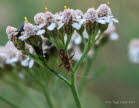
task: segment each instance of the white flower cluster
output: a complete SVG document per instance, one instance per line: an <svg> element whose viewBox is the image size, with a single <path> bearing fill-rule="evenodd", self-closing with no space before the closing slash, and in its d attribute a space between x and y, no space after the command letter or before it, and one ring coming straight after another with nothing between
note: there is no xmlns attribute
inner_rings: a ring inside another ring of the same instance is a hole
<svg viewBox="0 0 139 108"><path fill-rule="evenodd" d="M33 35L38 36L45 33L45 30L41 29L43 30L39 30L38 27L33 25L34 24L29 23L25 23L23 27L24 32L23 30L21 37L20 35L19 39L24 40L30 37L31 36L35 36Z"/></svg>
<svg viewBox="0 0 139 108"><path fill-rule="evenodd" d="M47 11L44 13L39 13L34 16L34 21L37 26L38 24L38 27L39 29L44 28L46 28L51 31L52 30L56 27L56 24L54 22L54 16L51 12Z"/></svg>
<svg viewBox="0 0 139 108"><path fill-rule="evenodd" d="M27 56L21 53L21 51L17 50L17 49L11 41L8 41L5 46L1 46L0 49L0 67L2 68L6 65L10 65L14 66L16 63L21 62L21 65L26 67L30 67L31 69L32 65L33 67L34 61L32 60ZM28 44L27 46L29 46Z"/></svg>
<svg viewBox="0 0 139 108"><path fill-rule="evenodd" d="M106 4L102 4L98 7L97 11L99 19L98 17L97 22L103 24L114 22L114 23L118 23L119 21L117 19L116 20L112 14L112 12L110 8L110 6L109 8L107 2Z"/></svg>
<svg viewBox="0 0 139 108"><path fill-rule="evenodd" d="M13 27L9 26L7 27L6 32L9 38L9 40L14 41L14 45L17 47L23 47L19 49L23 50L25 49L26 43L30 45L31 45L32 48L34 48L36 54L44 55L44 52L48 52L45 50L51 48L45 44L47 43L46 40L47 40L51 41L55 47L62 47L62 49L64 45L68 44L67 46L70 50L69 46L70 47L74 46L70 44L69 45L67 39L71 39L71 43L75 42L73 43L76 45L78 45L82 43L82 38L84 38L88 40L90 35L94 34L97 35L97 33L102 32L104 32L107 28L110 23L118 23L118 20L113 17L110 7L106 4L101 4L97 9L91 8L88 9L86 13L83 13L81 10L77 9L70 9L65 6L64 5L64 10L53 14L51 12L50 13L46 7L45 9L46 11L45 12L37 13L34 17L34 19L35 25L32 24L28 22L27 18L25 16L25 22L21 29L19 30ZM70 36L74 33L75 29L80 35L74 37L73 35L71 38L68 37L69 34ZM81 38L83 31L87 31L86 35L85 36ZM61 36L67 36L68 38L63 42L61 42L65 39ZM104 26L106 29L103 29ZM60 45L62 46L58 46L58 44Z"/></svg>
<svg viewBox="0 0 139 108"><path fill-rule="evenodd" d="M89 22L95 23L94 22L102 24L105 24L113 22L118 23L118 20L113 17L110 7L109 8L108 4L101 4L96 10L93 8L88 9L86 13L84 15L83 12L81 10L75 9L77 10L67 8L66 5L64 11L59 12L55 14L53 14L46 9L47 11L43 13L44 12L39 13L34 16L34 19L35 25L33 25L29 23L26 21L23 28L24 31L22 33L20 37L21 40L25 40L26 39L31 35L40 35L44 34L46 30L51 31L57 28L57 30L61 29L63 27L71 26L76 30L80 30L82 26ZM12 37L10 36L17 35L17 30L16 28L8 26L6 31L10 39Z"/></svg>
<svg viewBox="0 0 139 108"><path fill-rule="evenodd" d="M87 22L95 22L103 24L109 23L113 22L118 23L118 20L113 17L110 7L106 4L101 4L96 10L93 8L88 9L86 13L84 15L83 12L81 10L75 9L77 10L66 8L66 6L64 11L61 11L53 15L51 12L47 11L44 13L39 13L35 15L34 20L35 24L39 26L38 28L42 28L46 27L47 29L51 31L55 29L56 27L59 30L60 29L64 26L73 25L71 26L77 30L80 30L82 25L86 23Z"/></svg>

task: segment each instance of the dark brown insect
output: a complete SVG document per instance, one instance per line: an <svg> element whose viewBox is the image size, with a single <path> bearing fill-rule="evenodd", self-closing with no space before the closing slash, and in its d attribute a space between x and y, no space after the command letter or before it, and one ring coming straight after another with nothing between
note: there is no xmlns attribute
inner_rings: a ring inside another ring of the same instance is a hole
<svg viewBox="0 0 139 108"><path fill-rule="evenodd" d="M59 66L59 67L64 66L64 68L68 71L72 70L71 69L71 64L72 60L71 59L73 58L74 54L70 57L68 57L67 53L63 50L65 49L60 49L60 58L62 62Z"/></svg>

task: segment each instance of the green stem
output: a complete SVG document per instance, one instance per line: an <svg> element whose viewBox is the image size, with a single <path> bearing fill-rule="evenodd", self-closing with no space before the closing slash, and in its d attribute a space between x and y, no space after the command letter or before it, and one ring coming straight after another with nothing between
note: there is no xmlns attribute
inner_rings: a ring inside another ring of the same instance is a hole
<svg viewBox="0 0 139 108"><path fill-rule="evenodd" d="M77 89L76 80L76 75L72 74L71 75L71 86L70 87L75 101L77 106L77 108L82 108L81 105L80 99L79 98L79 94ZM72 68L71 72L74 73Z"/></svg>
<svg viewBox="0 0 139 108"><path fill-rule="evenodd" d="M78 67L83 60L87 54L89 50L90 42L88 42L86 46L82 56L78 62L77 62L75 66L72 70L71 81L71 88L73 96L75 100L76 104L78 108L82 108L81 105L79 98L79 95L76 84L76 72Z"/></svg>
<svg viewBox="0 0 139 108"><path fill-rule="evenodd" d="M44 59L45 58L38 58L38 57L33 55L33 54L30 53L25 51L25 53L29 55L30 57L31 58L37 63L43 67L47 70L48 70L62 80L69 86L71 86L71 84L65 77L58 73L54 70L49 67Z"/></svg>
<svg viewBox="0 0 139 108"><path fill-rule="evenodd" d="M95 42L100 39L100 38L103 34L103 32L101 32L101 34L100 32L95 40Z"/></svg>
<svg viewBox="0 0 139 108"><path fill-rule="evenodd" d="M71 86L71 84L65 77L58 73L57 72L46 65L47 68L45 69L47 69L52 73L62 80L69 86Z"/></svg>
<svg viewBox="0 0 139 108"><path fill-rule="evenodd" d="M75 83L71 86L71 90L76 103L77 107L78 108L82 108L81 105L79 98L79 94Z"/></svg>
<svg viewBox="0 0 139 108"><path fill-rule="evenodd" d="M65 46L65 50L67 50L67 48L70 42L72 35L67 35L66 45Z"/></svg>
<svg viewBox="0 0 139 108"><path fill-rule="evenodd" d="M86 44L86 41L83 34L80 34L81 37L84 45Z"/></svg>
<svg viewBox="0 0 139 108"><path fill-rule="evenodd" d="M14 108L20 108L14 104L6 99L0 96L0 100L1 100L8 104Z"/></svg>
<svg viewBox="0 0 139 108"><path fill-rule="evenodd" d="M83 54L79 61L76 63L73 70L74 74L75 74L78 68L83 61L86 56L88 53L91 47L91 42L89 41L85 47L85 51L84 49Z"/></svg>
<svg viewBox="0 0 139 108"><path fill-rule="evenodd" d="M78 68L83 61L86 56L88 53L93 43L93 39L90 39L92 38L94 38L90 36L90 38L88 42L87 43L83 52L83 54L79 61L77 62L72 70L71 81L71 87L72 93L74 97L76 104L78 108L82 108L81 105L79 98L79 94L77 89L76 80L76 73Z"/></svg>

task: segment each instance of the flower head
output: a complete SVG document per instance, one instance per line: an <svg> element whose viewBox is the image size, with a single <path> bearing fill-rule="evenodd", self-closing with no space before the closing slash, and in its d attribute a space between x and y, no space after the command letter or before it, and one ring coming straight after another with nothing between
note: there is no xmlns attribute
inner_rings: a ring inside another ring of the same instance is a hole
<svg viewBox="0 0 139 108"><path fill-rule="evenodd" d="M44 13L39 13L34 16L34 20L35 24L37 24L39 29L45 28L45 27L49 30L51 30L49 31L53 30L56 26L54 22L54 16L51 12L47 11Z"/></svg>
<svg viewBox="0 0 139 108"><path fill-rule="evenodd" d="M11 40L14 44L17 49L22 50L23 50L25 46L24 47L25 43L23 41L19 40L19 36L20 32L15 28L11 26L8 26L6 30L6 32L8 36L9 40Z"/></svg>
<svg viewBox="0 0 139 108"><path fill-rule="evenodd" d="M106 4L101 4L98 8L97 10L98 14L99 17L110 16L112 16L112 13L110 7Z"/></svg>
<svg viewBox="0 0 139 108"><path fill-rule="evenodd" d="M75 29L80 30L81 27L85 21L83 13L81 10L78 9L74 11L74 14L72 19L73 21L72 25Z"/></svg>
<svg viewBox="0 0 139 108"><path fill-rule="evenodd" d="M112 14L112 12L109 6L107 5L110 3L105 3L107 4L101 4L98 8L97 10L99 18L98 18L97 22L101 24L112 23L110 22L118 23L120 22L116 19L114 17Z"/></svg>
<svg viewBox="0 0 139 108"><path fill-rule="evenodd" d="M6 32L7 34L9 39L11 40L12 37L18 35L18 30L15 28L11 26L9 26L6 28Z"/></svg>
<svg viewBox="0 0 139 108"><path fill-rule="evenodd" d="M23 27L23 31L24 29L23 34L23 35L19 37L19 39L24 40L25 40L31 36L35 36L44 34L45 32L45 30L39 30L39 28L38 27L33 25L33 24L26 22Z"/></svg>
<svg viewBox="0 0 139 108"><path fill-rule="evenodd" d="M85 14L84 16L86 20L86 21L93 22L97 21L98 17L98 13L97 12L94 8L89 8Z"/></svg>
<svg viewBox="0 0 139 108"><path fill-rule="evenodd" d="M37 27L30 23L25 23L24 26L24 30L27 35L36 35L38 29L37 28Z"/></svg>
<svg viewBox="0 0 139 108"><path fill-rule="evenodd" d="M74 10L72 9L65 9L63 12L63 19L64 17L63 22L66 23L71 23L74 13Z"/></svg>
<svg viewBox="0 0 139 108"><path fill-rule="evenodd" d="M55 16L55 20L58 25L58 29L57 27L58 31L60 29L65 25L73 24L72 23L72 19L74 15L74 10L72 9L66 9L62 12L56 13Z"/></svg>
<svg viewBox="0 0 139 108"><path fill-rule="evenodd" d="M96 29L96 24L98 17L97 11L93 8L89 8L85 14L84 16L86 20L86 30L89 35L92 35L92 33L95 33Z"/></svg>
<svg viewBox="0 0 139 108"><path fill-rule="evenodd" d="M34 17L34 21L36 25L44 25L45 27L46 23L46 17L44 13L37 13Z"/></svg>

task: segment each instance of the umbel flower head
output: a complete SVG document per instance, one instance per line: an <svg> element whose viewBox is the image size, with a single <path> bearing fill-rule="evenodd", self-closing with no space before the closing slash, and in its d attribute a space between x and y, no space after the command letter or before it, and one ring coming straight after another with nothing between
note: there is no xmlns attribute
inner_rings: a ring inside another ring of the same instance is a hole
<svg viewBox="0 0 139 108"><path fill-rule="evenodd" d="M11 26L8 26L6 30L7 36L8 34L8 39L11 40L12 40L12 38L16 37L18 34L18 30L15 28Z"/></svg>
<svg viewBox="0 0 139 108"><path fill-rule="evenodd" d="M109 6L109 2L105 3L107 4L102 4L98 7L97 11L98 13L98 17L99 17L97 22L101 23L102 24L111 23L112 22L116 23L120 22L116 19L115 19Z"/></svg>
<svg viewBox="0 0 139 108"><path fill-rule="evenodd" d="M81 10L77 9L75 10L67 8L67 6L64 6L64 11L62 12L56 13L55 16L55 20L58 26L57 30L58 28L58 30L63 28L66 34L71 35L73 33L74 29L79 30L80 30L82 26L85 21L84 17L83 16L83 12Z"/></svg>
<svg viewBox="0 0 139 108"><path fill-rule="evenodd" d="M55 30L53 29L57 26L56 25L54 22L54 15L50 12L49 12L47 8L45 8L46 12L44 13L42 13L42 12L35 15L34 17L34 21L37 26L38 24L38 28L40 29L44 28L45 29L46 28L50 31Z"/></svg>
<svg viewBox="0 0 139 108"><path fill-rule="evenodd" d="M98 14L99 17L110 16L112 16L112 13L110 7L108 6L109 4L109 2L105 3L107 4L101 4L98 8L97 10Z"/></svg>
<svg viewBox="0 0 139 108"><path fill-rule="evenodd" d="M77 8L74 12L73 22L72 27L76 29L77 33L78 32L81 36L84 30L84 26L85 20L84 15L82 11L78 9Z"/></svg>
<svg viewBox="0 0 139 108"><path fill-rule="evenodd" d="M57 21L58 27L57 29L59 30L62 29L64 30L66 34L71 35L72 34L74 30L72 26L73 18L74 14L74 10L72 9L65 8L63 12L60 12L56 14L55 19Z"/></svg>
<svg viewBox="0 0 139 108"><path fill-rule="evenodd" d="M89 35L92 35L90 34L95 33L95 28L98 17L98 15L97 11L93 8L89 8L85 14L84 17L86 20L86 29Z"/></svg>
<svg viewBox="0 0 139 108"><path fill-rule="evenodd" d="M20 36L21 41L22 40L25 40L32 36L35 36L33 35L37 36L41 35L45 33L45 30L42 29L41 31L37 26L32 25L34 24L29 23L26 17L25 18L25 22L23 26L23 29L22 36Z"/></svg>
<svg viewBox="0 0 139 108"><path fill-rule="evenodd" d="M9 40L11 40L14 44L16 48L20 50L24 50L25 48L25 43L23 41L19 40L19 38L20 32L15 28L11 26L9 26L6 28L6 32L8 36Z"/></svg>
<svg viewBox="0 0 139 108"><path fill-rule="evenodd" d="M29 23L26 17L25 18L25 22L23 28L22 36L19 37L20 40L21 38L21 40L26 42L28 44L32 46L37 54L42 55L43 54L42 47L42 38L39 36L45 33L45 30L41 29L43 30L39 30L36 25L35 27L33 24Z"/></svg>
<svg viewBox="0 0 139 108"><path fill-rule="evenodd" d="M92 22L92 23L96 22L98 18L98 14L96 10L93 8L89 8L85 14L84 16L86 20L86 22Z"/></svg>

